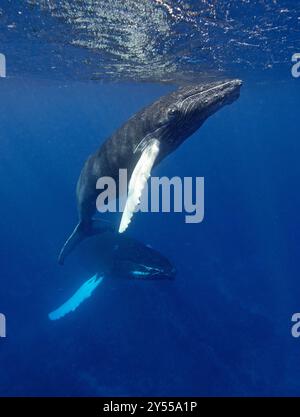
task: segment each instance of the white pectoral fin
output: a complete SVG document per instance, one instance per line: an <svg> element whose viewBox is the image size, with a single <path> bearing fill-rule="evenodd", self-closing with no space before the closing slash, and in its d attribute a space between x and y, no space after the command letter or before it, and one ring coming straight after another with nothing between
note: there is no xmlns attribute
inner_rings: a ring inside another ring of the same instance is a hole
<svg viewBox="0 0 300 417"><path fill-rule="evenodd" d="M159 140L153 139L145 146L140 158L137 163L134 169L129 182L128 190L128 194L125 206L121 220L119 228L119 234L125 231L131 221L131 219L135 210L139 204L142 193L147 181L151 174L151 170L154 164L159 152Z"/></svg>
<svg viewBox="0 0 300 417"><path fill-rule="evenodd" d="M50 320L57 320L63 317L67 314L74 311L85 299L89 298L94 291L97 287L103 280L103 276L96 274L82 285L67 301L58 308L52 312L48 316Z"/></svg>

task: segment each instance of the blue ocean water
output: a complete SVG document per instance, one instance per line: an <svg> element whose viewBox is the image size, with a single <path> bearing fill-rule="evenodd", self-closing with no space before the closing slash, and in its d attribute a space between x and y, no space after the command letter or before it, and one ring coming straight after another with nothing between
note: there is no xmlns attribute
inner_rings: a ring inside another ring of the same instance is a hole
<svg viewBox="0 0 300 417"><path fill-rule="evenodd" d="M7 317L7 338L0 338L0 395L116 396L215 395L300 395L300 341L291 336L291 315L300 310L299 259L299 222L300 198L298 192L300 175L298 130L300 81L291 76L291 55L299 51L299 7L291 1L227 2L231 8L225 8L225 3L174 1L140 2L141 10L131 10L132 2L122 11L120 2L110 0L106 10L101 1L97 2L86 18L75 8L84 2L61 2L62 11L56 1L2 2L0 17L1 37L0 51L7 57L7 77L0 80L1 104L0 177L0 229L1 265L0 310ZM70 262L63 267L56 264L59 250L77 221L75 186L83 163L99 144L134 113L182 82L219 74L243 78L244 83L239 100L212 116L204 126L155 169L157 176L203 176L205 180L205 218L201 224L185 224L183 214L137 214L126 233L157 249L173 262L178 271L176 281L132 282L105 281L93 296L76 311L56 323L48 320L48 313L63 301L87 278L81 269ZM148 32L137 30L114 37L122 27L122 18L117 19L114 10L127 22L135 21L130 13L137 13ZM105 13L116 26L114 31L95 30ZM259 45L259 53L232 47L246 42ZM232 40L222 55L219 44L227 35ZM149 18L142 14L151 5ZM205 52L200 40L210 47ZM151 50L144 50L151 38ZM148 64L153 59L153 75ZM167 38L162 42L162 27ZM248 6L253 14L244 14ZM115 46L115 57L109 54ZM193 32L201 24L201 32Z"/></svg>

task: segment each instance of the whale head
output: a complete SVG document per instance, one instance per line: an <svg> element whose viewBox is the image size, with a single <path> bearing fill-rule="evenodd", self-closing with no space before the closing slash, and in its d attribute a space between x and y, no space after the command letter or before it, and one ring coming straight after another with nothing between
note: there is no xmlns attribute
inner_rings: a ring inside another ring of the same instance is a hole
<svg viewBox="0 0 300 417"><path fill-rule="evenodd" d="M160 280L167 279L174 280L177 272L176 269L169 259L156 250L139 242L132 239L119 239L120 244L114 255L113 273L116 275L141 280Z"/></svg>
<svg viewBox="0 0 300 417"><path fill-rule="evenodd" d="M166 115L170 122L181 123L188 119L189 120L195 119L198 121L206 118L225 105L234 102L239 97L240 89L242 83L241 80L236 79L234 80L216 81L197 85L182 87L172 94L170 98L172 102L167 106Z"/></svg>
<svg viewBox="0 0 300 417"><path fill-rule="evenodd" d="M155 125L151 127L158 130L162 143L168 144L172 147L176 147L201 127L205 120L224 106L232 103L239 97L242 81L238 79L217 81L181 87L176 91L164 97L157 102L152 114Z"/></svg>

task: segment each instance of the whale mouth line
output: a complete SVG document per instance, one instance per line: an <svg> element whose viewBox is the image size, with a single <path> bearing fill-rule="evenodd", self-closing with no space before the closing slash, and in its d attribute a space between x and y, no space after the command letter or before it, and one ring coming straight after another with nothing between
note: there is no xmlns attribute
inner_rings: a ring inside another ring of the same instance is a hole
<svg viewBox="0 0 300 417"><path fill-rule="evenodd" d="M183 99L180 104L183 105L184 105L185 101L195 98L197 96L205 94L216 89L222 88L228 86L236 87L240 87L242 84L243 83L239 80L230 80L232 81L227 81L221 84L219 84L206 90L194 93ZM236 90L233 90L232 93Z"/></svg>
<svg viewBox="0 0 300 417"><path fill-rule="evenodd" d="M204 104L209 107L219 101L225 100L228 102L234 101L234 98L239 95L239 90L242 84L242 80L237 79L233 80L227 80L222 83L210 87L202 91L197 91L192 93L193 89L189 91L189 95L181 101L177 102L178 106L183 113L185 118L191 111L196 110L200 105L202 109L202 96L208 97L206 100L204 97ZM208 103L209 94L210 92L212 97L212 102ZM216 93L211 93L211 92L215 91L216 89Z"/></svg>

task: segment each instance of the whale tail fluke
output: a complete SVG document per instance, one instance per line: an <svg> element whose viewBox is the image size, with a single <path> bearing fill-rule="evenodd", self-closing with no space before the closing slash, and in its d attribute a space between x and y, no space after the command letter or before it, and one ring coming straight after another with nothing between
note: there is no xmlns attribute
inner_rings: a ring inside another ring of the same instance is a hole
<svg viewBox="0 0 300 417"><path fill-rule="evenodd" d="M109 230L112 231L113 229L112 225L108 221L103 226L103 220L94 219L87 223L80 221L76 226L74 230L70 236L65 243L60 252L58 259L59 264L63 265L66 258L80 242L86 238L94 235L103 233Z"/></svg>

